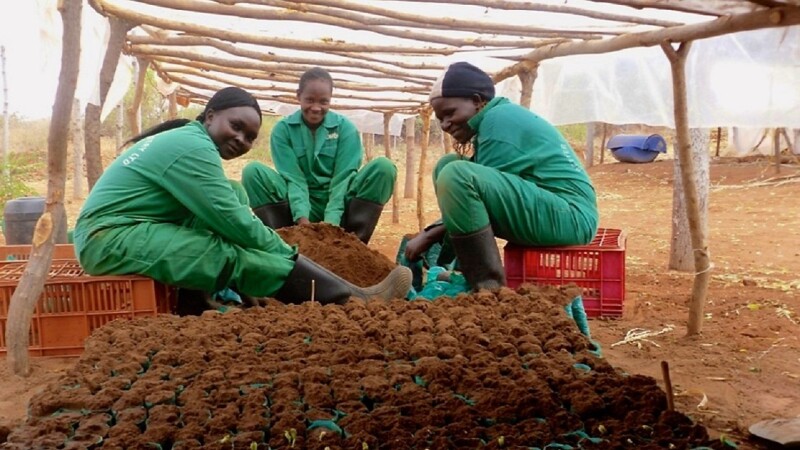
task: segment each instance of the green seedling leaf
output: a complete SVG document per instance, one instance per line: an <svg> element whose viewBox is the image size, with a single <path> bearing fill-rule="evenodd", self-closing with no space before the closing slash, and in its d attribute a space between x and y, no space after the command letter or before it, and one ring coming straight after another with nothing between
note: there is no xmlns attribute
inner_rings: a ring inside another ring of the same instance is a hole
<svg viewBox="0 0 800 450"><path fill-rule="evenodd" d="M738 446L735 442L728 438L725 434L720 434L720 439L721 443L727 447L736 448L738 448Z"/></svg>

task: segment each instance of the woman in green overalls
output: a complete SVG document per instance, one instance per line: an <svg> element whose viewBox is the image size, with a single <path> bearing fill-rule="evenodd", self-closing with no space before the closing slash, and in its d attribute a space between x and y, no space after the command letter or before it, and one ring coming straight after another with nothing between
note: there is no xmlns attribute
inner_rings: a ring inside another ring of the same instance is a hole
<svg viewBox="0 0 800 450"><path fill-rule="evenodd" d="M436 194L443 221L426 229L408 242L404 255L410 261L415 261L435 243L449 236L460 269L472 289L495 288L505 284L504 272L495 236L517 244L533 246L578 245L590 243L599 225L595 191L588 176L576 154L558 130L541 117L503 97L496 97L492 80L484 71L464 61L450 65L437 80L430 95L430 103L443 129L457 141L457 153L446 155L438 162L433 174Z"/></svg>
<svg viewBox="0 0 800 450"><path fill-rule="evenodd" d="M358 288L299 254L253 215L243 191L235 189L223 171L222 160L230 160L249 152L261 126L261 110L254 96L238 88L229 87L215 93L195 121L180 119L166 122L132 139L136 143L124 152L108 167L90 193L78 217L74 233L75 248L81 265L91 275L142 274L169 285L209 292L218 292L229 287L252 297L273 297L284 302L293 303L309 300L315 288L315 299L322 303L340 303L352 296L360 297L403 298L410 287L410 271L405 268L392 272L381 284L367 288Z"/></svg>
<svg viewBox="0 0 800 450"><path fill-rule="evenodd" d="M312 68L301 76L297 93L300 110L280 121L272 131L270 144L275 170L259 162L250 162L242 172L242 181L255 214L268 226L274 229L292 225L323 221L343 228L355 234L365 243L369 242L385 204L391 198L397 171L393 163L385 157L376 158L359 170L364 155L358 130L346 117L329 110L334 83L328 72L320 68Z"/></svg>

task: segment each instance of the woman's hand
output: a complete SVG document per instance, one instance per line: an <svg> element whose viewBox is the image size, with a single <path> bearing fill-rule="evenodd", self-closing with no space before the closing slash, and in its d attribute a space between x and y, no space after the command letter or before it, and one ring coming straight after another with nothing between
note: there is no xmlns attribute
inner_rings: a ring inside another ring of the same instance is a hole
<svg viewBox="0 0 800 450"><path fill-rule="evenodd" d="M297 225L307 225L311 223L308 218L304 217L300 217L296 222Z"/></svg>
<svg viewBox="0 0 800 450"><path fill-rule="evenodd" d="M412 238L407 241L404 254L406 259L410 262L416 262L424 253L428 251L435 241L431 240L426 230L418 233Z"/></svg>

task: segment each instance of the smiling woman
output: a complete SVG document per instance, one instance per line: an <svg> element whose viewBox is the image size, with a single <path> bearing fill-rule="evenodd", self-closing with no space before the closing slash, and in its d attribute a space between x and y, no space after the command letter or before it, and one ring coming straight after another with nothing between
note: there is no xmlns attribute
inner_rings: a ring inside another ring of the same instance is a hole
<svg viewBox="0 0 800 450"><path fill-rule="evenodd" d="M174 120L161 124L129 140L133 145L108 167L92 190L79 215L74 233L76 253L86 272L93 275L142 274L169 285L211 293L230 288L248 296L259 297L270 296L282 301L294 303L311 299L312 280L316 281L316 300L322 303L341 303L351 296L391 298L404 296L411 283L410 272L399 268L382 284L364 289L352 285L300 255L271 229L263 225L250 210L246 193L239 183L226 179L221 159L233 159L248 152L257 136L261 122L260 107L252 95L238 88L228 87L214 94L196 121Z"/></svg>
<svg viewBox="0 0 800 450"><path fill-rule="evenodd" d="M242 181L255 212L267 226L276 229L297 223L324 222L339 226L354 234L365 243L369 242L385 204L392 195L397 171L393 163L386 157L375 158L360 168L364 153L357 128L348 118L329 110L333 91L333 79L325 69L315 67L305 72L300 78L297 94L300 110L280 121L273 130L270 143L275 169L256 161L249 164L242 173Z"/></svg>

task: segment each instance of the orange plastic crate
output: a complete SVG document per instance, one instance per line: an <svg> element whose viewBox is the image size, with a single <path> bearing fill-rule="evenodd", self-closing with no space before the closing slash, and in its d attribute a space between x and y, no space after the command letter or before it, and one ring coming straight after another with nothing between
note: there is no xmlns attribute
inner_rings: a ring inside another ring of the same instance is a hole
<svg viewBox="0 0 800 450"><path fill-rule="evenodd" d="M172 313L174 299L169 289L149 278L141 276L106 276L98 277L86 275L76 260L54 260L32 318L29 339L29 353L34 356L76 356L82 353L85 339L96 329L115 319L155 316L159 313ZM27 262L0 262L0 353L6 353L5 330L11 298Z"/></svg>
<svg viewBox="0 0 800 450"><path fill-rule="evenodd" d="M504 249L504 263L507 282L510 287L516 287L523 283L530 283L544 285L564 285L573 283L581 288L584 307L588 317L622 317L625 292L625 252L626 236L621 230L601 228L591 243L584 246L546 247L527 247L507 244Z"/></svg>
<svg viewBox="0 0 800 450"><path fill-rule="evenodd" d="M29 259L32 249L32 245L6 245L4 246L0 246L0 261L25 261ZM71 244L56 244L54 247L53 259L67 259L74 260L76 257L74 250L74 246Z"/></svg>

